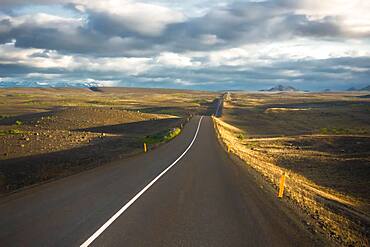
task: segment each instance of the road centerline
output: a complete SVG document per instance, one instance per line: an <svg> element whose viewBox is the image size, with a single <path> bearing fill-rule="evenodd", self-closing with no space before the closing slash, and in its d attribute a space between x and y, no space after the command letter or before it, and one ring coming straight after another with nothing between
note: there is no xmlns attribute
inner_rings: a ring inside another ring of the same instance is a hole
<svg viewBox="0 0 370 247"><path fill-rule="evenodd" d="M175 165L180 161L183 156L187 153L192 146L196 139L198 134L203 117L202 115L199 121L197 128L193 138L191 142L184 152L169 166L164 170L156 177L149 183L129 201L118 211L103 224L98 230L94 232L94 234L89 237L85 242L80 245L80 247L87 247L106 230L117 218L122 214L142 195L158 180L166 173Z"/></svg>

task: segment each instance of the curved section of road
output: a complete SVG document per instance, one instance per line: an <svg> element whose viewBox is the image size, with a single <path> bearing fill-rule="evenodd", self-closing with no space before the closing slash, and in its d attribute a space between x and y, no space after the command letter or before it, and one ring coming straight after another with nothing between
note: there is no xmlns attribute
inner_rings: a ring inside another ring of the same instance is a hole
<svg viewBox="0 0 370 247"><path fill-rule="evenodd" d="M82 244L93 246L294 246L314 245L313 238L303 227L296 216L287 212L280 207L280 203L258 187L244 167L233 163L217 141L211 118L206 116L200 123L200 117L195 117L188 123L179 137L151 152L60 180L18 193L0 200L0 246L78 246Z"/></svg>

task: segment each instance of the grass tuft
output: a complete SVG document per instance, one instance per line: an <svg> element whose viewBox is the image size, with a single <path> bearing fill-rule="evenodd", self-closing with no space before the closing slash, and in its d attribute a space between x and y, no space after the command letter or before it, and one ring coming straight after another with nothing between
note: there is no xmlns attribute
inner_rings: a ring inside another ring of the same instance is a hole
<svg viewBox="0 0 370 247"><path fill-rule="evenodd" d="M243 140L244 139L244 135L241 133L237 135L237 137L239 140Z"/></svg>
<svg viewBox="0 0 370 247"><path fill-rule="evenodd" d="M179 128L175 128L168 130L168 131L156 133L156 134L145 137L144 142L148 144L155 144L160 143L167 142L174 138L181 133L181 129Z"/></svg>
<svg viewBox="0 0 370 247"><path fill-rule="evenodd" d="M16 129L12 129L8 130L0 130L0 136L11 135L23 134L26 133L25 131Z"/></svg>
<svg viewBox="0 0 370 247"><path fill-rule="evenodd" d="M324 127L326 128L322 128L319 130L320 134L327 135L327 134L336 135L357 134L367 134L367 132L366 130L362 128L363 129L357 129L339 128L330 128Z"/></svg>

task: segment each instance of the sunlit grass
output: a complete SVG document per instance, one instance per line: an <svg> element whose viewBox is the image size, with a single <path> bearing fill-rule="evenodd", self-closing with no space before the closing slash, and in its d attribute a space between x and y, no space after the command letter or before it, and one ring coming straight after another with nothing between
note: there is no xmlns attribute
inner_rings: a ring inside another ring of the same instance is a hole
<svg viewBox="0 0 370 247"><path fill-rule="evenodd" d="M156 134L145 137L144 142L148 144L156 144L166 142L171 140L177 136L181 133L181 129L179 128L174 128L167 131L156 133Z"/></svg>
<svg viewBox="0 0 370 247"><path fill-rule="evenodd" d="M17 129L11 129L9 130L0 130L0 136L11 135L15 135L28 133L29 132Z"/></svg>

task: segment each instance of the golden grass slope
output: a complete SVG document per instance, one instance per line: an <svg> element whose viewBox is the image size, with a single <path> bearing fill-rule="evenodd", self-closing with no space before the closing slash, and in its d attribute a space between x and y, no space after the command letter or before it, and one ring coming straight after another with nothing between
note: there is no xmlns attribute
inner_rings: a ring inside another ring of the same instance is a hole
<svg viewBox="0 0 370 247"><path fill-rule="evenodd" d="M318 185L299 174L292 171L276 165L274 160L266 155L257 148L259 146L252 144L259 138L254 138L251 142L243 137L244 131L225 122L217 118L213 118L216 130L225 147L229 147L230 151L234 153L261 174L277 189L280 177L284 172L287 177L285 191L285 195L296 203L318 222L318 226L328 234L330 239L334 239L338 242L345 245L366 246L368 243L363 230L363 225L357 221L367 221L369 217L365 213L357 210L362 202L357 199L337 192Z"/></svg>

